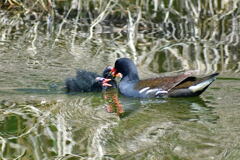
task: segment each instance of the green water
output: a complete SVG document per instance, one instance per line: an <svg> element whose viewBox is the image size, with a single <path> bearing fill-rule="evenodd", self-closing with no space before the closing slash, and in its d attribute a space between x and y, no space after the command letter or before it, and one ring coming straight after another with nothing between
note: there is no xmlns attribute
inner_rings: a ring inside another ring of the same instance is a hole
<svg viewBox="0 0 240 160"><path fill-rule="evenodd" d="M101 93L91 94L93 93L76 95L31 93L26 94L17 91L13 93L12 91L1 93L1 117L0 126L1 130L0 134L1 138L1 156L7 159L22 157L26 159L52 159L61 157L64 159L81 159L89 158L98 159L102 158L111 159L162 159L166 158L173 159L237 159L239 155L238 145L239 146L238 136L239 134L239 90L239 81L232 80L230 81L218 79L201 97L193 98L179 99L135 99L119 96L120 102L123 106L125 113L119 117L117 113L108 113L105 107L109 104L102 97Z"/></svg>
<svg viewBox="0 0 240 160"><path fill-rule="evenodd" d="M237 160L240 156L240 142L239 138L240 130L240 82L239 25L239 13L237 8L232 12L226 8L206 11L200 20L194 18L195 14L202 13L197 7L193 10L191 4L187 16L181 15L186 12L178 8L175 3L168 18L168 7L161 11L165 17L155 17L152 26L139 25L140 29L132 31L135 25L126 20L127 26L120 32L109 31L99 33L97 29L93 31L93 36L89 39L89 32L85 30L70 30L71 24L67 23L63 27L60 34L59 26L55 27L55 34L49 36L44 30L46 25L34 24L29 28L14 27L1 17L0 40L0 159L7 160L17 159L30 160L57 159L70 160L85 159L128 160L132 159L169 160L216 160ZM70 95L63 92L64 80L68 77L74 77L76 69L83 69L94 72L101 73L105 66L114 64L115 60L121 57L129 57L136 63L141 78L155 77L159 75L169 75L184 71L195 70L195 75L204 75L216 72L220 73L216 80L200 97L190 98L142 99L128 98L121 95L116 91L109 93L82 93ZM132 12L133 23L137 19ZM234 2L233 8L240 4ZM214 14L210 18L206 15ZM111 96L106 98L106 94ZM179 20L176 15L180 16Z"/></svg>

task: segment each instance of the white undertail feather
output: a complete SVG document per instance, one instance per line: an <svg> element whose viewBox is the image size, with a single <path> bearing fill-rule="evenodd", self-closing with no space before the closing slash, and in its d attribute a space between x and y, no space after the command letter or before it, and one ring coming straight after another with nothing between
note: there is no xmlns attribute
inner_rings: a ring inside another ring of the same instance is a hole
<svg viewBox="0 0 240 160"><path fill-rule="evenodd" d="M189 89L193 92L201 91L203 89L212 83L216 78L215 77L210 79L209 79L202 82L193 86L190 86Z"/></svg>

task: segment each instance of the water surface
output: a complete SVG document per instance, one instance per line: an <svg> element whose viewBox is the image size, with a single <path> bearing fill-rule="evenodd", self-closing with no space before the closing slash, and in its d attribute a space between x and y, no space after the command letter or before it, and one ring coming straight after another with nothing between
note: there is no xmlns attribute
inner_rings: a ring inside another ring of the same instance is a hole
<svg viewBox="0 0 240 160"><path fill-rule="evenodd" d="M240 155L239 149L240 119L240 82L239 29L239 15L238 11L229 12L223 8L221 13L218 9L203 13L202 19L195 19L188 16L192 14L201 14L200 10L191 10L187 16L181 15L178 20L173 14L184 12L174 5L172 9L178 12L169 11L167 7L162 11L165 17L155 17L155 26L146 26L132 32L133 25L130 20L125 28L118 32L111 30L106 32L95 30L93 36L89 39L89 32L84 30L76 31L70 30L68 23L61 31L60 35L56 26L56 34L50 35L42 31L46 25L34 24L30 30L20 28L16 31L11 30L3 24L1 29L0 56L0 159L124 159L224 159L238 159ZM220 71L220 76L200 97L190 98L142 99L128 98L121 95L116 91L109 93L90 93L66 94L64 90L64 80L68 77L75 76L76 69L83 69L101 74L104 67L113 64L118 57L130 57L137 65L141 78L154 77L165 74L169 75L184 71L195 70L196 75L204 75ZM136 17L131 20L136 23ZM214 14L210 18L206 15Z"/></svg>

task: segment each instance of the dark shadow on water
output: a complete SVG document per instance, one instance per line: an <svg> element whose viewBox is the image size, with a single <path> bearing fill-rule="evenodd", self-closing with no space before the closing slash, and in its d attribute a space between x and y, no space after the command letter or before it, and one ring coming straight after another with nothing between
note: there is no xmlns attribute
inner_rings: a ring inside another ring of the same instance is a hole
<svg viewBox="0 0 240 160"><path fill-rule="evenodd" d="M26 94L63 94L65 93L64 90L57 90L45 89L41 89L27 88L20 88L18 89L14 89L15 91Z"/></svg>

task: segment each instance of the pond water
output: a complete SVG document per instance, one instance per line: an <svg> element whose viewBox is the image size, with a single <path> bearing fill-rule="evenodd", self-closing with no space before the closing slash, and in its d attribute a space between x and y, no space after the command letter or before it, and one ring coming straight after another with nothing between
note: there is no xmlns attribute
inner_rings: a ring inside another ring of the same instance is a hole
<svg viewBox="0 0 240 160"><path fill-rule="evenodd" d="M172 21L164 22L165 28L161 31L133 32L129 30L121 32L105 33L94 33L92 38L88 40L89 32L72 32L63 29L60 36L53 38L37 29L38 23L29 30L20 30L11 34L6 28L1 30L1 34L0 51L0 159L83 159L195 159L239 159L240 155L240 97L240 77L239 30L233 30L239 27L239 15L225 18L220 24L222 28L232 26L230 30L222 29L214 29L215 25L203 24L200 28L202 33L198 30L186 32L191 28L191 24L183 23L185 28L184 32L179 32L181 25ZM64 93L64 82L67 77L74 77L76 69L83 69L94 72L101 73L105 66L114 64L115 60L120 57L130 57L137 65L141 78L155 77L159 75L169 75L184 71L195 70L197 75L204 75L216 72L220 73L216 80L200 97L188 98L144 99L129 98L122 96L115 90L109 92L68 94ZM218 30L223 31L217 34Z"/></svg>

